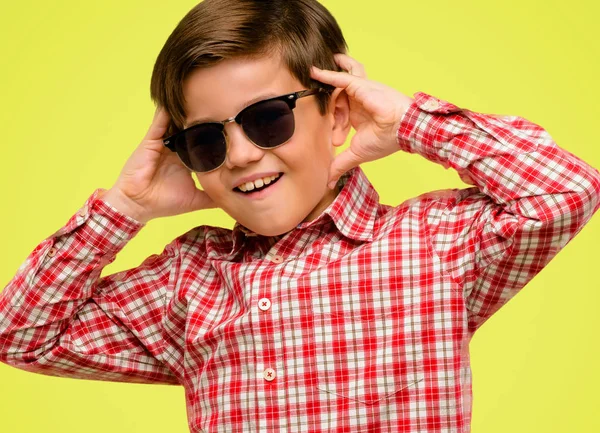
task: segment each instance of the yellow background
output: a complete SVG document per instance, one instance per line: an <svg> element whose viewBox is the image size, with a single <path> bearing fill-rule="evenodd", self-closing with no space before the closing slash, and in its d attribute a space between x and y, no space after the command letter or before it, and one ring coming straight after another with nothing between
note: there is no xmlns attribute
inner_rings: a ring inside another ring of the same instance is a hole
<svg viewBox="0 0 600 433"><path fill-rule="evenodd" d="M97 187L111 188L124 163L147 130L155 110L149 98L149 82L154 61L169 34L195 1L110 0L99 2L26 0L3 4L0 19L0 119L2 130L0 185L2 245L0 252L0 289L6 285L35 246L65 224ZM560 146L597 168L600 164L598 121L600 97L599 6L594 0L415 1L375 0L368 2L329 0L323 2L336 17L350 45L350 54L365 65L370 78L387 84L410 96L419 90L479 112L519 115L544 126ZM600 217L596 216L533 281L479 330L471 343L474 397L473 433L600 432L599 397L600 381L598 335L600 328L600 284L596 273L599 265ZM85 381L31 374L0 364L0 433L137 432L188 432L182 387ZM425 191L466 186L455 173L416 155L401 153L362 166L385 203L396 205ZM208 210L151 221L103 272L102 276L136 266L181 233L201 224L232 226L233 222L220 210Z"/></svg>

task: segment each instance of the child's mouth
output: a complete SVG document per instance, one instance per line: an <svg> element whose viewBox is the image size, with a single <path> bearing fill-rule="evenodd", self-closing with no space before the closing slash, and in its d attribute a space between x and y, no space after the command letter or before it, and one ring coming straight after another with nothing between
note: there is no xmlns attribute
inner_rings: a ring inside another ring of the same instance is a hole
<svg viewBox="0 0 600 433"><path fill-rule="evenodd" d="M283 173L279 173L277 178L274 179L267 184L263 184L263 186L259 187L255 187L251 190L243 191L238 187L234 188L235 192L244 196L248 198L259 198L263 197L267 195L271 192L272 186L279 182L282 177L283 177Z"/></svg>

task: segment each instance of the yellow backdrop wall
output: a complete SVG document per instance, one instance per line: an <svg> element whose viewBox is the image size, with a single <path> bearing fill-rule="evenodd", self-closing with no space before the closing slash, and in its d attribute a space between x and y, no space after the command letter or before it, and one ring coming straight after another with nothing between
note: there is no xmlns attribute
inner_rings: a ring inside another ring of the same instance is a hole
<svg viewBox="0 0 600 433"><path fill-rule="evenodd" d="M29 0L4 4L0 16L0 118L3 139L0 178L2 248L0 252L0 288L5 286L34 247L64 224L96 187L111 188L123 165L146 131L155 110L148 95L152 65L167 37L195 1L106 0L99 2ZM549 0L459 1L325 0L325 4L340 23L350 46L350 55L365 64L369 78L381 81L410 96L420 90L476 112L520 115L546 128L559 145L595 167L600 167L598 124L600 92L599 5L593 0L553 1ZM524 289L477 332L471 344L474 398L473 433L599 432L600 353L598 347L600 284L595 271L599 263L600 219L596 216L568 246ZM183 388L75 380L31 374L0 364L0 431L9 433L188 432ZM467 187L453 170L445 170L417 155L399 154L362 166L386 204L396 205L423 192L442 188ZM209 210L151 221L104 270L102 276L136 266L180 234L200 224L232 226L234 222L220 210Z"/></svg>

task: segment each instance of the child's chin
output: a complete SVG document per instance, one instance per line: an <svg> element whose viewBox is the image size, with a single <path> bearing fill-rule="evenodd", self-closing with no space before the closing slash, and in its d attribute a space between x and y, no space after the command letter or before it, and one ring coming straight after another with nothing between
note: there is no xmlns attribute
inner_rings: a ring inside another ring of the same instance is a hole
<svg viewBox="0 0 600 433"><path fill-rule="evenodd" d="M247 225L247 227L255 233L264 236L278 236L286 233L294 229L301 221L296 222L292 222L276 224L263 224Z"/></svg>

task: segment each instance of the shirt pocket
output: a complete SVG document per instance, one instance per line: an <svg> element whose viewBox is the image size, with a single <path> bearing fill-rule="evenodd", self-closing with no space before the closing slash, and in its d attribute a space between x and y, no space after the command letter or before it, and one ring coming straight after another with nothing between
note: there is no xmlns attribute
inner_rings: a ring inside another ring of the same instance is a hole
<svg viewBox="0 0 600 433"><path fill-rule="evenodd" d="M423 350L426 329L415 305L403 306L386 306L376 307L358 298L349 297L338 300L330 299L325 308L321 301L313 302L317 387L321 391L368 405L378 404L383 400L393 398L403 398L410 389L424 379Z"/></svg>

